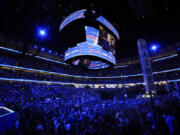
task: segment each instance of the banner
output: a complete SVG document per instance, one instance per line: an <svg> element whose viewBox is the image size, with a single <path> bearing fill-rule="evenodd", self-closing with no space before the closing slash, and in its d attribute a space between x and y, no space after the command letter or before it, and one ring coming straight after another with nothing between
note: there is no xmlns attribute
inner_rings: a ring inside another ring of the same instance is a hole
<svg viewBox="0 0 180 135"><path fill-rule="evenodd" d="M146 40L144 39L138 39L137 46L138 44L139 55L142 69L142 73L144 78L144 81L145 85L146 93L151 93L155 92L154 81L153 77L152 72L150 61L149 55L147 47Z"/></svg>

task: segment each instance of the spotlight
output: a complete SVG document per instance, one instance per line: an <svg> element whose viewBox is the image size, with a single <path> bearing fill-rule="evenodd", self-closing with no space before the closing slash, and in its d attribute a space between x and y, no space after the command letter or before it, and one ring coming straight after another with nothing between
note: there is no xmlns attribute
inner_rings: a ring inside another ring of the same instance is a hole
<svg viewBox="0 0 180 135"><path fill-rule="evenodd" d="M153 45L152 48L152 50L156 50L157 48L157 46Z"/></svg>
<svg viewBox="0 0 180 135"><path fill-rule="evenodd" d="M41 33L39 34L43 36L46 35L46 32L43 30L38 31Z"/></svg>
<svg viewBox="0 0 180 135"><path fill-rule="evenodd" d="M39 37L41 37L41 38L46 36L47 34L47 32L45 28L38 28L38 32L37 32Z"/></svg>
<svg viewBox="0 0 180 135"><path fill-rule="evenodd" d="M153 47L152 45L152 50L156 50L157 48L158 47L154 45Z"/></svg>
<svg viewBox="0 0 180 135"><path fill-rule="evenodd" d="M52 53L52 51L50 50L47 52Z"/></svg>
<svg viewBox="0 0 180 135"><path fill-rule="evenodd" d="M151 50L154 51L156 51L158 49L158 45L154 44L151 46Z"/></svg>
<svg viewBox="0 0 180 135"><path fill-rule="evenodd" d="M41 48L41 51L45 51L45 48Z"/></svg>
<svg viewBox="0 0 180 135"><path fill-rule="evenodd" d="M32 46L36 49L39 47L36 45Z"/></svg>

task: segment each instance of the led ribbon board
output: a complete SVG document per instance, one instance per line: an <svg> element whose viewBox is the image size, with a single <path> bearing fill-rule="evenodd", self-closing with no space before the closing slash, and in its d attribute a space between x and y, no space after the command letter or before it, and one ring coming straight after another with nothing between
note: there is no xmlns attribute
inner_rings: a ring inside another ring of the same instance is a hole
<svg viewBox="0 0 180 135"><path fill-rule="evenodd" d="M71 14L67 17L66 17L62 23L61 24L59 28L60 31L67 25L75 20L83 18L85 18L84 14L86 10L87 9L81 9L83 10L79 10Z"/></svg>
<svg viewBox="0 0 180 135"><path fill-rule="evenodd" d="M65 52L65 61L66 61L72 58L79 56L95 56L106 60L112 63L112 64L116 64L115 58L111 52L106 52L108 51L103 50L101 46L97 45L96 46L88 44L87 42L83 42L72 48L71 48ZM96 68L93 65L94 65L98 62L94 63L91 63L93 67Z"/></svg>
<svg viewBox="0 0 180 135"><path fill-rule="evenodd" d="M105 63L104 63L101 61L91 61L89 66L87 67L90 69L97 69L106 68L110 66L109 64ZM80 61L80 59L73 61L73 65L79 65Z"/></svg>

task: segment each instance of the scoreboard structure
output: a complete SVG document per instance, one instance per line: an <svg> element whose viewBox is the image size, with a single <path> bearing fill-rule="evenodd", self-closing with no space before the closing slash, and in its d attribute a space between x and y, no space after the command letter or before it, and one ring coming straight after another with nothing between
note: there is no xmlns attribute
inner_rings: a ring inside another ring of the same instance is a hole
<svg viewBox="0 0 180 135"><path fill-rule="evenodd" d="M97 69L106 68L111 66L116 65L115 52L116 54L116 41L120 39L119 34L113 25L107 20L102 16L95 17L97 16L95 11L91 11L91 12L94 17L95 18L88 19L86 16L87 9L83 9L75 12L71 14L67 17L64 20L60 25L59 30L61 31L66 27L72 22L79 19L83 19L87 21L84 22L91 21L95 22L95 25L91 23L92 24L85 23L84 29L85 33L86 40L82 42L76 44L72 47L69 47L65 52L64 57L64 61L71 64L78 66L83 66L89 69Z"/></svg>

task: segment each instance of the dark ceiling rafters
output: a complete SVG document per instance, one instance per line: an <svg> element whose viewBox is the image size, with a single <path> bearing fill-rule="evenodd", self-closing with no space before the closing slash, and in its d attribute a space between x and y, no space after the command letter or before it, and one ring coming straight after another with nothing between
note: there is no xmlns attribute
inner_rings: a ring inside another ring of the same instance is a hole
<svg viewBox="0 0 180 135"><path fill-rule="evenodd" d="M128 57L130 53L133 56L137 55L137 50L136 41L138 37L142 37L147 38L148 41L158 41L164 45L172 43L177 41L180 39L179 28L180 18L178 14L179 8L177 3L173 3L168 0L126 0L124 1L116 0L111 1L97 0L36 0L7 0L1 2L0 9L0 16L2 20L0 27L0 32L9 34L10 35L14 35L20 38L30 41L34 40L35 27L38 25L43 25L49 28L49 37L44 44L45 46L55 48L62 52L65 48L61 42L61 37L59 37L59 33L58 29L59 25L66 16L75 11L81 9L90 7L95 10L109 20L119 31L121 40L117 46L117 58Z"/></svg>

